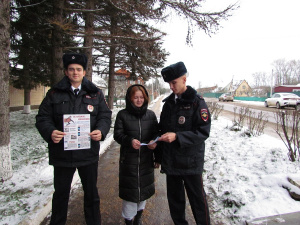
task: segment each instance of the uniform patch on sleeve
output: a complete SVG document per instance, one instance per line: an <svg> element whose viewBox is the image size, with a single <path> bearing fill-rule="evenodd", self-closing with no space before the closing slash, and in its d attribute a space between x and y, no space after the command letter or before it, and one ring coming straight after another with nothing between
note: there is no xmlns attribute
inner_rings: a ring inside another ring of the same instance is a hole
<svg viewBox="0 0 300 225"><path fill-rule="evenodd" d="M207 121L209 116L208 115L208 110L206 109L201 109L200 114L201 114L201 118L205 121Z"/></svg>

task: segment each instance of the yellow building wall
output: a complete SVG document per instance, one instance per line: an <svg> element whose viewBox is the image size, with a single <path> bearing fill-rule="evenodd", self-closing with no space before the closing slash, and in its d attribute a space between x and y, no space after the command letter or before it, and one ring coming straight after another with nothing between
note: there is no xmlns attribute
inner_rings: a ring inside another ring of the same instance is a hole
<svg viewBox="0 0 300 225"><path fill-rule="evenodd" d="M12 86L9 87L10 106L11 107L15 107L24 106L24 90L17 89ZM40 86L32 90L31 91L30 95L31 101L31 105L40 105L40 104L44 98L44 97L49 89L49 87Z"/></svg>
<svg viewBox="0 0 300 225"><path fill-rule="evenodd" d="M235 96L240 97L245 97L250 96L252 95L252 91L251 87L246 83L248 82L243 81L240 85L236 90L235 92Z"/></svg>
<svg viewBox="0 0 300 225"><path fill-rule="evenodd" d="M235 92L235 96L239 97L243 97L252 96L252 91L251 87L246 83L248 82L243 81L240 85L236 90Z"/></svg>

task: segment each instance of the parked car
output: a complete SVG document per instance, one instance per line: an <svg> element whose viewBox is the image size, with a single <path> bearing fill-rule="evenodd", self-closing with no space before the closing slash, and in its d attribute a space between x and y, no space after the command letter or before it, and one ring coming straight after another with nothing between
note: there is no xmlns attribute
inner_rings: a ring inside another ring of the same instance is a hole
<svg viewBox="0 0 300 225"><path fill-rule="evenodd" d="M276 93L271 96L271 97L266 99L264 105L265 103L265 107L274 106L279 109L281 108L288 107L295 107L296 109L297 102L298 100L299 102L300 98L298 95L291 93L287 93L281 92L283 93Z"/></svg>
<svg viewBox="0 0 300 225"><path fill-rule="evenodd" d="M233 101L234 100L234 96L232 94L228 93L224 93L219 97L219 101Z"/></svg>

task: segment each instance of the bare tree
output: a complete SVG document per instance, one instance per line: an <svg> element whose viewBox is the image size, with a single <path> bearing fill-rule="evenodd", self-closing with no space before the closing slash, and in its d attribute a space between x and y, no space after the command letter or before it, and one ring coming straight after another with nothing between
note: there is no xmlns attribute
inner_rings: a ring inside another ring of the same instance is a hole
<svg viewBox="0 0 300 225"><path fill-rule="evenodd" d="M294 162L298 158L299 161L300 151L300 138L299 134L300 130L299 131L300 119L300 115L297 110L289 111L291 110L279 110L275 113L276 125L277 123L276 130L275 130L285 145L288 151L288 154L290 161Z"/></svg>
<svg viewBox="0 0 300 225"><path fill-rule="evenodd" d="M293 60L287 61L284 59L278 59L273 62L274 70L275 81L275 85L287 85L298 84L300 81L300 60Z"/></svg>
<svg viewBox="0 0 300 225"><path fill-rule="evenodd" d="M10 35L9 31L10 25L10 0L2 0L0 3L0 50L1 48L0 57L0 121L1 125L0 134L0 177L1 181L9 179L12 175L11 157L10 148L9 110L9 61L10 39Z"/></svg>
<svg viewBox="0 0 300 225"><path fill-rule="evenodd" d="M299 84L300 82L300 60L292 60L288 62L288 66L290 69L290 74L291 84Z"/></svg>
<svg viewBox="0 0 300 225"><path fill-rule="evenodd" d="M268 82L269 80L267 74L264 72L255 72L257 73L253 73L252 76L254 80L254 87L257 88L264 86L270 85L270 82Z"/></svg>
<svg viewBox="0 0 300 225"><path fill-rule="evenodd" d="M192 45L192 39L194 32L195 28L199 30L203 31L210 36L216 32L220 27L220 22L223 20L227 20L230 16L232 11L240 7L235 4L227 6L224 10L219 11L215 12L204 12L202 11L205 1L203 0L177 1L179 0L159 0L163 8L166 8L174 12L179 16L184 18L187 22L188 28L186 39L186 44ZM169 10L164 10L166 14Z"/></svg>

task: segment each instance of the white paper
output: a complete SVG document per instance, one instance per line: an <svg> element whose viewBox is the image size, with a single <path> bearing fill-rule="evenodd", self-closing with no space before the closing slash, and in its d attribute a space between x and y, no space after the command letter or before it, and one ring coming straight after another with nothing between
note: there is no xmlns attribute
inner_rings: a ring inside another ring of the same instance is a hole
<svg viewBox="0 0 300 225"><path fill-rule="evenodd" d="M63 117L64 132L67 134L64 137L64 150L74 150L89 149L91 146L91 139L89 133L91 132L90 129L90 114L65 114Z"/></svg>
<svg viewBox="0 0 300 225"><path fill-rule="evenodd" d="M153 144L158 141L159 137L160 136L156 137L157 138L153 141L147 144L146 143L142 143L140 144L141 146L145 145L149 145Z"/></svg>

